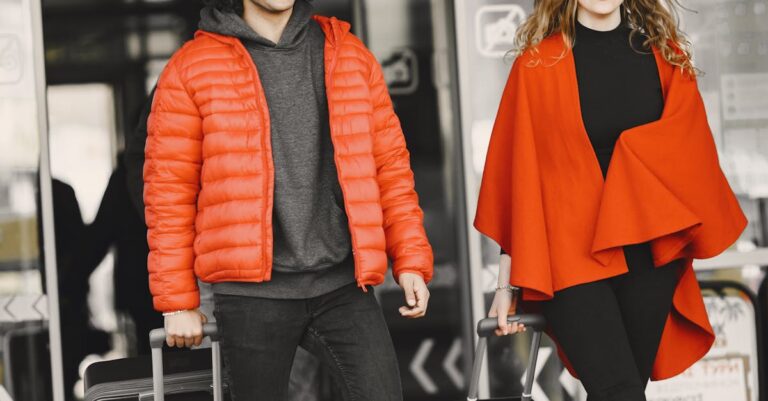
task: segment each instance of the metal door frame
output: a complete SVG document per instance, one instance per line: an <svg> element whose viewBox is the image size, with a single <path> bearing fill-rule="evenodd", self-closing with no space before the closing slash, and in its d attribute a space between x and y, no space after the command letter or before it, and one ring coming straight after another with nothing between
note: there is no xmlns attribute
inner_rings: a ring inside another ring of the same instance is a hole
<svg viewBox="0 0 768 401"><path fill-rule="evenodd" d="M53 401L63 401L65 393L63 375L61 334L55 240L49 145L44 49L41 0L25 0L30 9L32 38L33 42L33 57L39 142L39 163L41 215L37 217L42 219L42 241L45 245L43 250L46 279L46 292L48 304L48 328L49 334L53 397Z"/></svg>

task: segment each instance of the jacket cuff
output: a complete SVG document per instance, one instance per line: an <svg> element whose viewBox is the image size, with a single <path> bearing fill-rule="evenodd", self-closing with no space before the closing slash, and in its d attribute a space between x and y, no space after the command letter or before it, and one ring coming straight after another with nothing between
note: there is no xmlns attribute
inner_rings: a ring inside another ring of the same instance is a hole
<svg viewBox="0 0 768 401"><path fill-rule="evenodd" d="M395 279L399 284L399 276L403 273L407 272L420 275L427 284L432 279L433 271L433 261L431 257L426 257L422 255L410 255L408 256L399 258L394 261L392 270Z"/></svg>
<svg viewBox="0 0 768 401"><path fill-rule="evenodd" d="M200 299L199 290L176 294L153 296L153 305L156 311L163 313L184 310L192 310L197 309L200 305Z"/></svg>

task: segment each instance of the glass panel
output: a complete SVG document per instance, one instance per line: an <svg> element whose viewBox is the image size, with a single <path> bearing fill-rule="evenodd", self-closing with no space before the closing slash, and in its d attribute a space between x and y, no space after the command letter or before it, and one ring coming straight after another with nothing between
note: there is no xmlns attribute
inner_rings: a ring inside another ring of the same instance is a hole
<svg viewBox="0 0 768 401"><path fill-rule="evenodd" d="M463 262L458 226L462 225L460 175L458 162L455 112L457 92L451 71L456 71L448 54L448 34L452 28L449 2L422 0L397 0L383 1L364 1L366 43L382 65L385 78L407 141L421 206L425 214L425 226L435 254L435 275L430 287L430 309L426 317L417 321L403 319L396 311L404 302L402 292L390 277L379 293L397 351L406 400L432 400L461 399L465 389L463 360L470 340L462 337L464 325L469 320L467 294L462 294L467 265Z"/></svg>
<svg viewBox="0 0 768 401"><path fill-rule="evenodd" d="M54 186L54 208L56 215L55 230L62 243L66 240L66 245L57 256L59 260L58 273L67 280L59 289L59 293L64 351L64 365L65 391L68 397L73 393L82 398L84 392L79 370L80 363L90 354L93 361L112 348L109 334L117 330L117 322L113 299L113 259L111 254L94 256L100 249L90 234L112 171L115 134L115 114L113 89L107 84L51 85L48 91L49 136L51 169ZM126 349L118 349L111 352L116 356L125 356ZM111 234L101 232L98 236L107 237Z"/></svg>
<svg viewBox="0 0 768 401"><path fill-rule="evenodd" d="M504 1L478 0L478 1L456 1L457 28L456 32L459 58L459 75L462 98L462 129L466 191L465 195L468 207L467 225L471 254L472 268L473 312L476 319L486 316L492 302L499 262L499 247L492 241L481 235L472 227L481 177L491 131L503 88L513 61L507 54L512 47L512 40L517 27L532 9L532 0ZM490 394L496 396L520 395L522 391L521 379L525 369L529 351L530 334L498 338L491 338L489 342L487 379L481 379L481 387L489 385ZM536 378L537 387L534 392L534 399L544 398L554 401L569 400L569 396L562 386L576 385L566 377L561 380L562 366L554 353L554 348L548 337L544 336L539 358L540 371Z"/></svg>
<svg viewBox="0 0 768 401"><path fill-rule="evenodd" d="M44 280L40 234L38 158L40 150L39 143L38 110L33 51L32 18L30 3L24 0L1 0L0 5L0 328L3 377L0 389L0 398L9 393L15 400L51 400L52 389L47 322L47 300L44 294Z"/></svg>

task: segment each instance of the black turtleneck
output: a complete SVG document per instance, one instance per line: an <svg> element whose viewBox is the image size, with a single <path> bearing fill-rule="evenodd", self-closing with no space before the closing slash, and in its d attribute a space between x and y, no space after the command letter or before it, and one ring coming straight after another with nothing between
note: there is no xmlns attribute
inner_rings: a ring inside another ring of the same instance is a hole
<svg viewBox="0 0 768 401"><path fill-rule="evenodd" d="M623 130L659 119L663 108L663 97L655 58L649 48L644 48L642 44L644 37L639 33L633 37L633 47L629 42L630 29L624 21L615 28L608 31L599 31L588 28L577 21L576 25L573 52L576 69L582 117L590 140L596 153L604 178L607 172L613 149L616 141Z"/></svg>
<svg viewBox="0 0 768 401"><path fill-rule="evenodd" d="M629 42L631 30L624 19L616 28L608 31L601 31L590 29L577 21L573 51L576 70L581 111L583 121L604 177L606 176L616 141L623 130L659 119L662 113L664 101L656 63L653 54L649 48L643 46L644 37L639 33L634 35L632 47ZM629 263L649 263L650 254L647 243L625 247L625 252ZM501 254L507 253L502 249Z"/></svg>

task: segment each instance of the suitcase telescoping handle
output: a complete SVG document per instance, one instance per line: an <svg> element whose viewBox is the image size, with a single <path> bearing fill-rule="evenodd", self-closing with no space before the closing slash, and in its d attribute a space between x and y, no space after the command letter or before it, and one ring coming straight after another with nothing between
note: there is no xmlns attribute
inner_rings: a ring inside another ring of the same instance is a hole
<svg viewBox="0 0 768 401"><path fill-rule="evenodd" d="M541 339L541 335L546 323L542 315L528 314L509 315L507 319L508 323L518 322L533 330L531 350L526 373L523 392L521 401L532 401L531 394L538 351ZM498 320L495 318L486 318L479 321L477 327L478 340L467 399L469 401L476 401L478 396L478 384L484 356L487 346L487 337L493 335L496 328L498 328Z"/></svg>
<svg viewBox="0 0 768 401"><path fill-rule="evenodd" d="M149 335L151 348L152 358L153 383L154 401L164 401L164 382L162 354L162 347L165 342L166 334L164 329L159 328L151 331ZM206 323L203 327L203 335L211 338L213 389L213 397L214 401L223 401L222 378L222 366L217 327L215 323Z"/></svg>

